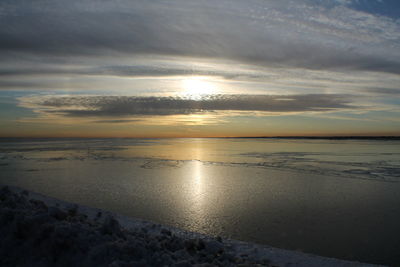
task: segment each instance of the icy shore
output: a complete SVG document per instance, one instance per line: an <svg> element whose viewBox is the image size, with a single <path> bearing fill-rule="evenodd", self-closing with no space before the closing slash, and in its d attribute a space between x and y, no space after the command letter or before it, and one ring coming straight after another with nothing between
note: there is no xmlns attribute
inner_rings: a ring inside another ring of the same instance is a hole
<svg viewBox="0 0 400 267"><path fill-rule="evenodd" d="M126 217L102 210L69 203L14 187L2 186L0 190L0 266L178 266L182 267L187 266L374 266L372 265L321 257L303 253L278 249L260 245L183 231L175 228Z"/></svg>

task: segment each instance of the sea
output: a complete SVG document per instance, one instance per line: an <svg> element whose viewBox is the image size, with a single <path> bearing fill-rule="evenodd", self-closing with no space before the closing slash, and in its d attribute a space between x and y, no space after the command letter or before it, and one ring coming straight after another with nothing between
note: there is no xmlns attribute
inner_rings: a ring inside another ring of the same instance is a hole
<svg viewBox="0 0 400 267"><path fill-rule="evenodd" d="M17 186L63 200L98 208L195 232L235 239L330 257L372 263L400 266L400 140L396 138L196 138L170 139L110 139L50 138L34 139L2 138L0 142L0 184Z"/></svg>

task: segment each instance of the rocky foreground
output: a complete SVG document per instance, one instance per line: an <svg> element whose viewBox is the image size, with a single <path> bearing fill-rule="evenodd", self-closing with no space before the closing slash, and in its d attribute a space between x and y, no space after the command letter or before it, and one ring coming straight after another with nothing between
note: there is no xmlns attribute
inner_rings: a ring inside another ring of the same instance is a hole
<svg viewBox="0 0 400 267"><path fill-rule="evenodd" d="M135 222L132 227L122 227L117 219L109 213L98 210L92 215L79 206L63 202L50 204L34 197L30 192L2 186L0 190L0 266L177 266L181 267L190 266L277 266L281 265L300 266L358 266L362 264L295 253L286 254L280 250L273 250L237 241L226 240L176 231L170 228L151 223L141 223Z"/></svg>

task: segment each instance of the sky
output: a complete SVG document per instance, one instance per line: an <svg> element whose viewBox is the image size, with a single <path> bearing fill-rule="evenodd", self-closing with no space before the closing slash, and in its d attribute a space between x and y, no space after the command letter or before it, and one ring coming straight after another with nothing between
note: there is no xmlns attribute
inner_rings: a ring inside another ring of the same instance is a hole
<svg viewBox="0 0 400 267"><path fill-rule="evenodd" d="M69 0L1 0L0 6L0 137L185 137L343 135L400 135L400 0L185 0Z"/></svg>

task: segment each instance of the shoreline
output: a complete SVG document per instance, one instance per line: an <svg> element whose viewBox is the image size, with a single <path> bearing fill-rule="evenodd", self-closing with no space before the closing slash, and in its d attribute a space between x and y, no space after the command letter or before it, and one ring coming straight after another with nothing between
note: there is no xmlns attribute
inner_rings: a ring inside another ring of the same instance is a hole
<svg viewBox="0 0 400 267"><path fill-rule="evenodd" d="M254 243L209 236L125 216L104 210L71 203L22 189L18 187L0 185L0 233L6 237L0 244L3 249L0 262L4 266L20 265L25 266L31 264L45 266L69 266L68 262L84 266L92 265L111 266L186 266L235 266L239 265L246 266L379 266L368 264L324 257L295 251L280 249ZM19 251L21 249L30 250L25 259L9 253L5 253L7 249ZM43 227L50 230L38 233L37 229L43 229ZM55 250L50 245L62 245ZM38 220L38 216L44 217ZM38 242L41 246L35 246Z"/></svg>

